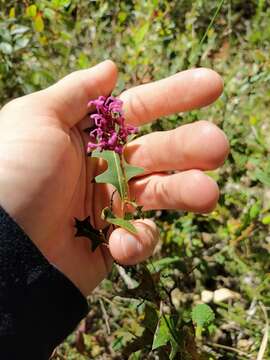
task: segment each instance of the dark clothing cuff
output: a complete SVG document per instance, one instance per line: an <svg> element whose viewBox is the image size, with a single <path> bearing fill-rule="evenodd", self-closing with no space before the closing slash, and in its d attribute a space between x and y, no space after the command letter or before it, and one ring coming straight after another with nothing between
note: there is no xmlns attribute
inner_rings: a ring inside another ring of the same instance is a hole
<svg viewBox="0 0 270 360"><path fill-rule="evenodd" d="M52 265L45 258L25 233L0 205L0 359L14 360L19 359L48 359L55 347L64 340L67 335L72 332L78 323L88 312L87 301L74 284Z"/></svg>

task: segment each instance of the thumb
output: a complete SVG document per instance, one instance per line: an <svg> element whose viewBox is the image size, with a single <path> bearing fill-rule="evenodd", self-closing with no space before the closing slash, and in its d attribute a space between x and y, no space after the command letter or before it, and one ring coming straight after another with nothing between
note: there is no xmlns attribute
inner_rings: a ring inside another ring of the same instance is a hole
<svg viewBox="0 0 270 360"><path fill-rule="evenodd" d="M118 228L112 232L109 241L109 247L112 257L119 263L123 265L133 265L144 260L149 257L152 253L159 239L158 232L156 225L149 218L144 220L137 220L133 222L133 223L137 230L137 234L135 235L130 233L122 228Z"/></svg>
<svg viewBox="0 0 270 360"><path fill-rule="evenodd" d="M52 112L65 124L69 127L73 126L87 115L88 111L87 105L90 99L94 99L101 95L107 96L111 93L115 86L117 79L117 69L115 64L110 60L106 60L89 69L76 71L68 75L53 85L39 93L41 95L46 95L46 99L44 98L47 108Z"/></svg>

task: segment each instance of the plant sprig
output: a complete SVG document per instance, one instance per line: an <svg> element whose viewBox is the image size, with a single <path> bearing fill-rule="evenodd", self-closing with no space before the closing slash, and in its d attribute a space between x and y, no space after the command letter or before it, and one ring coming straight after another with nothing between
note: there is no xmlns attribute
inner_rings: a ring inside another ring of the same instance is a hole
<svg viewBox="0 0 270 360"><path fill-rule="evenodd" d="M141 214L143 209L136 204L135 200L130 198L129 183L130 179L143 173L144 169L130 165L126 161L123 153L124 147L128 142L131 136L137 133L138 129L125 123L122 107L122 101L112 96L108 97L101 96L89 102L89 107L95 109L90 116L90 120L94 122L94 126L88 129L90 138L87 147L87 152L89 156L107 161L107 169L101 174L95 177L95 182L109 184L115 187L119 195L121 203L121 212L120 216L116 216L113 212L112 206L104 208L101 217L109 223L123 228L132 233L136 234L137 230L131 222L133 216L126 213L127 208L131 206Z"/></svg>

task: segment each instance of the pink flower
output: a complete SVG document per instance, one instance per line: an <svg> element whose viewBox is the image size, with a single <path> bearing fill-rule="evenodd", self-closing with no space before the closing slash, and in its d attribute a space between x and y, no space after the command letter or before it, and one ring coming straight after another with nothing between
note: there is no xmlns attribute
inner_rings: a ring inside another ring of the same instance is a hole
<svg viewBox="0 0 270 360"><path fill-rule="evenodd" d="M90 115L90 119L94 121L95 127L90 133L90 140L87 147L87 152L91 152L96 149L100 151L107 150L111 150L121 154L126 143L129 135L136 133L138 129L130 125L125 125L125 121L122 108L123 104L121 100L111 96L107 98L101 95L100 97L89 102L87 106L95 106L96 112Z"/></svg>

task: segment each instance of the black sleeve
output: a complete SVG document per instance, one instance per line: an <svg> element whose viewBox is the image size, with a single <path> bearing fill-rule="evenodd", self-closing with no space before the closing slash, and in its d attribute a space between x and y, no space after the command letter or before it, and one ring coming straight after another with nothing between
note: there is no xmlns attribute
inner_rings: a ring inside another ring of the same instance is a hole
<svg viewBox="0 0 270 360"><path fill-rule="evenodd" d="M53 350L69 333L73 331L79 321L87 314L88 308L86 299L72 282L53 266L49 263L24 232L7 213L0 205L0 360L30 359L41 360L49 358Z"/></svg>

